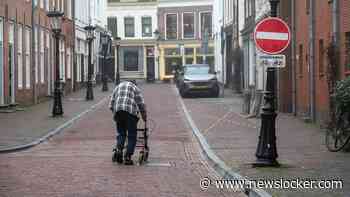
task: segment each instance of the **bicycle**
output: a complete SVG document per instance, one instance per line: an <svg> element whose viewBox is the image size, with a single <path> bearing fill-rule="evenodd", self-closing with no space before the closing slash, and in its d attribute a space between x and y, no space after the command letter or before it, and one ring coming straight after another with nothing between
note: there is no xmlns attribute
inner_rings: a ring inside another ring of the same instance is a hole
<svg viewBox="0 0 350 197"><path fill-rule="evenodd" d="M337 152L341 150L349 143L350 139L350 113L348 110L344 109L340 109L338 108L335 113L336 117L335 127L334 125L327 129L326 138L326 145L329 151L333 152Z"/></svg>

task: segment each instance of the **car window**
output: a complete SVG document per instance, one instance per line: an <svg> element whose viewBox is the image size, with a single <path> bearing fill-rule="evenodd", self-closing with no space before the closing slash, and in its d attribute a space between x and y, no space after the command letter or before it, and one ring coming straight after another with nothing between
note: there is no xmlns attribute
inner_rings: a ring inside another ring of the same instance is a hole
<svg viewBox="0 0 350 197"><path fill-rule="evenodd" d="M203 66L187 66L189 67L185 67L184 72L185 74L190 75L196 75L209 74L209 67Z"/></svg>

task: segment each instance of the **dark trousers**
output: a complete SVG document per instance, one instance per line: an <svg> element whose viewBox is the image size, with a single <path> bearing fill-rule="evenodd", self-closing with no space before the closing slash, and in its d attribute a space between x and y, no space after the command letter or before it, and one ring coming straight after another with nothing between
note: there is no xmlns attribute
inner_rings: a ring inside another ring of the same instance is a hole
<svg viewBox="0 0 350 197"><path fill-rule="evenodd" d="M124 148L126 137L128 137L128 143L127 148L126 155L133 155L135 149L137 138L137 125L139 118L125 111L119 111L115 113L114 120L116 121L117 129L117 139L116 137L117 143L117 148L122 150Z"/></svg>

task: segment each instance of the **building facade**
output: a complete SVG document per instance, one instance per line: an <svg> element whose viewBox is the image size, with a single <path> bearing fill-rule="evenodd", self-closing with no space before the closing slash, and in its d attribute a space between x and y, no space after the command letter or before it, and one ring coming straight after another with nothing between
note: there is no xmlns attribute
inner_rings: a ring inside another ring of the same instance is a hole
<svg viewBox="0 0 350 197"><path fill-rule="evenodd" d="M172 78L175 66L187 64L197 64L206 63L210 65L213 70L217 70L215 63L214 53L213 30L213 1L174 1L160 0L158 7L158 25L161 36L161 40L159 46L159 59L160 65L159 74L161 80Z"/></svg>
<svg viewBox="0 0 350 197"><path fill-rule="evenodd" d="M108 1L107 14L107 18L108 28L111 32L114 39L119 37L120 41L114 41L116 58L115 61L115 75L117 70L116 66L119 66L120 76L122 78L138 78L142 79L151 78L158 79L159 66L155 56L157 42L155 38L154 33L157 29L158 20L157 15L157 9L158 1L154 0L148 1L119 1L112 0Z"/></svg>

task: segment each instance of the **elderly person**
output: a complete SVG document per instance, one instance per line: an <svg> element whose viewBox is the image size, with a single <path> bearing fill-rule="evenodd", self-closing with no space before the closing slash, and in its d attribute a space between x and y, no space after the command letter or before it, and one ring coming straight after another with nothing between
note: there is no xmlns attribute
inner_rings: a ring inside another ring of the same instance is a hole
<svg viewBox="0 0 350 197"><path fill-rule="evenodd" d="M123 163L123 150L126 138L128 136L128 142L127 149L124 156L124 165L133 165L133 162L131 158L134 152L136 144L137 138L137 124L139 119L138 114L140 113L143 120L146 121L147 117L146 107L143 96L140 89L137 86L135 81L125 81L118 84L115 88L111 97L110 104L109 106L113 113L113 117L116 123L117 131L117 141L116 146L114 149L113 161L115 161L118 163Z"/></svg>

